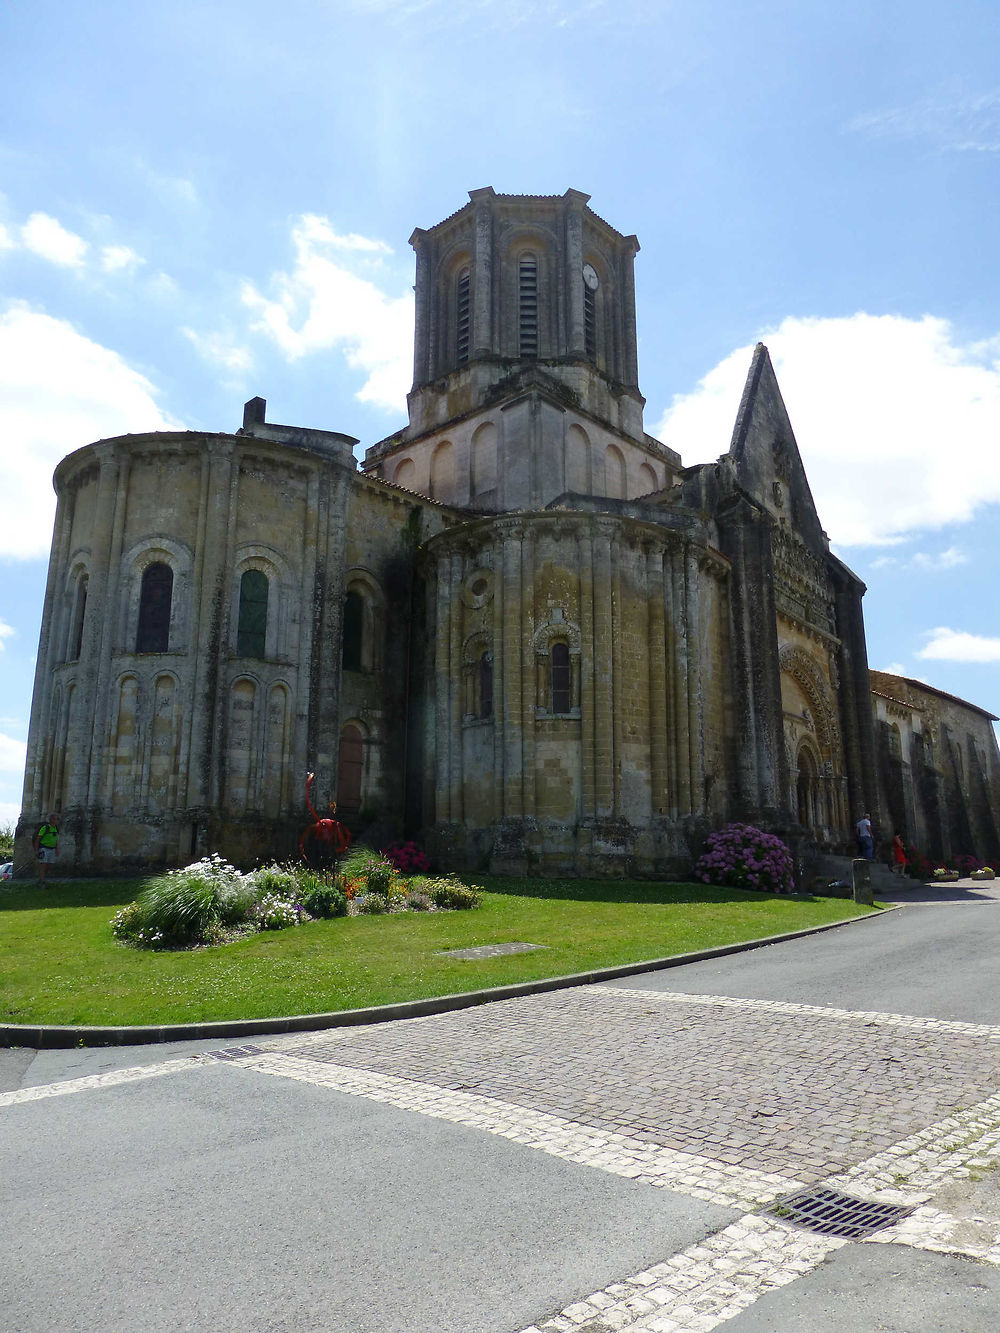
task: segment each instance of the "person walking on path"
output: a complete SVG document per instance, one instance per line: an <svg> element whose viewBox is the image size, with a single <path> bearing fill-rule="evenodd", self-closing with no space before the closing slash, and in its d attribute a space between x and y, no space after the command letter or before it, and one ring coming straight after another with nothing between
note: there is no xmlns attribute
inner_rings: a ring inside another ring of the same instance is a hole
<svg viewBox="0 0 1000 1333"><path fill-rule="evenodd" d="M56 825L54 816L50 814L45 822L39 827L34 836L32 845L37 859L40 886L45 888L49 865L56 861L58 849L58 829Z"/></svg>
<svg viewBox="0 0 1000 1333"><path fill-rule="evenodd" d="M866 812L858 822L856 826L856 832L860 855L868 860L872 860L874 856L874 842L870 814Z"/></svg>
<svg viewBox="0 0 1000 1333"><path fill-rule="evenodd" d="M893 861L892 868L893 872L903 876L906 874L907 864L907 858L900 833L896 830L892 842L892 857Z"/></svg>

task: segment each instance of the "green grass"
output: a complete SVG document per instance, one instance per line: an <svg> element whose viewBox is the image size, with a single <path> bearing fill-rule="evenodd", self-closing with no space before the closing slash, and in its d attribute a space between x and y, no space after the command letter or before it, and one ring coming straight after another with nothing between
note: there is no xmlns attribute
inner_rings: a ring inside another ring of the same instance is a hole
<svg viewBox="0 0 1000 1333"><path fill-rule="evenodd" d="M15 883L0 893L0 1022L32 1024L161 1024L273 1016L349 1009L472 990L657 958L803 928L867 913L868 909L843 900L802 901L700 885L562 880L509 880L478 876L473 880L485 888L482 907L472 911L332 919L258 935L223 946L180 952L146 952L123 947L112 940L109 918L139 891L141 881L103 880L51 884L47 891ZM537 952L473 961L450 958L442 951L514 940L547 946Z"/></svg>

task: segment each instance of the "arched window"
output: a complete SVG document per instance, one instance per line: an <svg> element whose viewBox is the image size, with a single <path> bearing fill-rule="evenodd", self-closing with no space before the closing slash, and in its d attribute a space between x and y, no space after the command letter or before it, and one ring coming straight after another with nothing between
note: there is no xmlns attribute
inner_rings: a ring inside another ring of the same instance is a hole
<svg viewBox="0 0 1000 1333"><path fill-rule="evenodd" d="M79 660L81 655L88 593L88 574L82 574L77 584L76 595L70 641L70 655L69 660Z"/></svg>
<svg viewBox="0 0 1000 1333"><path fill-rule="evenodd" d="M493 673L492 656L489 651L484 651L481 655L478 662L478 682L477 715L481 718L487 718L493 715Z"/></svg>
<svg viewBox="0 0 1000 1333"><path fill-rule="evenodd" d="M265 657L269 585L267 577L261 570L249 569L241 576L237 644L238 656L261 658Z"/></svg>
<svg viewBox="0 0 1000 1333"><path fill-rule="evenodd" d="M565 714L571 711L571 679L570 656L568 644L562 641L558 641L552 644L550 655L551 708L552 714Z"/></svg>
<svg viewBox="0 0 1000 1333"><path fill-rule="evenodd" d="M351 589L345 596L342 638L342 666L344 670L361 671L363 664L364 630L364 600L361 594Z"/></svg>
<svg viewBox="0 0 1000 1333"><path fill-rule="evenodd" d="M142 576L135 652L140 653L163 652L168 651L171 611L173 572L169 565L162 562L155 562L147 566Z"/></svg>
<svg viewBox="0 0 1000 1333"><path fill-rule="evenodd" d="M459 274L456 287L456 361L459 366L468 362L470 345L470 271L466 268Z"/></svg>
<svg viewBox="0 0 1000 1333"><path fill-rule="evenodd" d="M354 812L360 809L362 797L364 761L364 738L360 727L353 723L348 723L343 727L340 740L337 797L338 808L345 813Z"/></svg>
<svg viewBox="0 0 1000 1333"><path fill-rule="evenodd" d="M538 357L538 281L537 260L535 254L527 253L520 256L518 268L519 288L519 355L523 357Z"/></svg>

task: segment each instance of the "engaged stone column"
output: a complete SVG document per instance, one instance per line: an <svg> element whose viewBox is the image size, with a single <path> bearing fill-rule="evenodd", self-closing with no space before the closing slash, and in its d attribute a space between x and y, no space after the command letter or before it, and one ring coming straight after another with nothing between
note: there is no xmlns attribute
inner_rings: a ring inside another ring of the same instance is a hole
<svg viewBox="0 0 1000 1333"><path fill-rule="evenodd" d="M416 253L414 357L414 387L432 379L430 351L430 341L431 327L430 310L432 291L431 264L426 233L417 228L410 237L410 243Z"/></svg>
<svg viewBox="0 0 1000 1333"><path fill-rule="evenodd" d="M492 211L489 201L496 195L491 186L470 192L475 209L474 249L472 283L472 356L478 357L490 354L493 350L492 319L492 276L493 224Z"/></svg>
<svg viewBox="0 0 1000 1333"><path fill-rule="evenodd" d="M574 358L585 359L585 334L583 280L583 209L589 196L571 190L567 192L565 270L565 287L567 294L567 324L568 354Z"/></svg>

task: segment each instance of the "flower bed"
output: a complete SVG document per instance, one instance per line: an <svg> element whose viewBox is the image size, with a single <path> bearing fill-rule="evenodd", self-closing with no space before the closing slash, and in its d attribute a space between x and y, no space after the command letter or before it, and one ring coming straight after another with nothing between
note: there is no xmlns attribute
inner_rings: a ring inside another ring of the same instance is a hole
<svg viewBox="0 0 1000 1333"><path fill-rule="evenodd" d="M386 857L366 847L358 847L346 858L339 873L318 872L303 864L268 865L244 874L215 853L191 865L149 880L137 898L119 911L111 921L113 935L123 944L146 949L180 949L223 943L261 931L283 930L318 918L471 908L479 905L479 891L450 876L430 880L427 876L404 877Z"/></svg>

